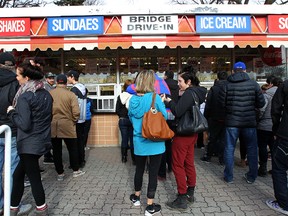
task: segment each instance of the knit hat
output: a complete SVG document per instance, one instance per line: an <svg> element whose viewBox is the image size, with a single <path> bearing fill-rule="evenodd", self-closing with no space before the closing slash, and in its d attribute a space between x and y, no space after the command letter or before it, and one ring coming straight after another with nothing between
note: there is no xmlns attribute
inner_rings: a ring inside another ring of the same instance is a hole
<svg viewBox="0 0 288 216"><path fill-rule="evenodd" d="M14 66L16 61L15 60L14 56L11 54L7 52L4 52L0 53L0 64L7 66Z"/></svg>
<svg viewBox="0 0 288 216"><path fill-rule="evenodd" d="M57 85L58 84L67 84L67 79L66 75L63 74L59 74L56 78Z"/></svg>

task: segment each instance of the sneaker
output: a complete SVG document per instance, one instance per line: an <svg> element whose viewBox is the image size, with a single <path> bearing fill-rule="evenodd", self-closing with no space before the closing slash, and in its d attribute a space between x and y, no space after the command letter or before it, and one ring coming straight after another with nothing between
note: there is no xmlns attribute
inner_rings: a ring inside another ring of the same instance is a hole
<svg viewBox="0 0 288 216"><path fill-rule="evenodd" d="M229 184L233 184L235 182L232 180L228 181L224 176L224 181Z"/></svg>
<svg viewBox="0 0 288 216"><path fill-rule="evenodd" d="M61 175L60 173L57 177L57 181L63 181L64 179L65 174L63 172Z"/></svg>
<svg viewBox="0 0 288 216"><path fill-rule="evenodd" d="M37 208L36 206L35 214L36 212L36 216L48 216L48 206L46 203L45 206L41 208Z"/></svg>
<svg viewBox="0 0 288 216"><path fill-rule="evenodd" d="M32 205L30 204L21 204L18 209L19 209L17 216L24 215L28 215L28 214L32 209Z"/></svg>
<svg viewBox="0 0 288 216"><path fill-rule="evenodd" d="M151 216L161 212L161 205L153 203L153 204L147 206L145 210L145 216Z"/></svg>
<svg viewBox="0 0 288 216"><path fill-rule="evenodd" d="M30 181L29 180L25 180L24 183L24 187L30 187L31 185Z"/></svg>
<svg viewBox="0 0 288 216"><path fill-rule="evenodd" d="M177 198L173 201L171 202L167 202L166 205L169 209L173 210L175 209L181 211L186 210L188 207L188 198L186 194L178 194Z"/></svg>
<svg viewBox="0 0 288 216"><path fill-rule="evenodd" d="M255 180L252 180L248 179L247 172L246 175L245 173L243 177L249 185L250 184L251 184L255 182Z"/></svg>
<svg viewBox="0 0 288 216"><path fill-rule="evenodd" d="M209 163L211 162L211 158L207 156L204 156L199 159L204 162Z"/></svg>
<svg viewBox="0 0 288 216"><path fill-rule="evenodd" d="M85 174L85 171L79 170L78 171L74 171L73 174L74 179L75 178Z"/></svg>
<svg viewBox="0 0 288 216"><path fill-rule="evenodd" d="M43 163L44 164L54 164L54 162L53 158L44 158Z"/></svg>
<svg viewBox="0 0 288 216"><path fill-rule="evenodd" d="M275 200L276 201L271 200L267 200L266 203L267 206L272 209L283 214L288 215L288 211L287 211L280 207L277 201Z"/></svg>
<svg viewBox="0 0 288 216"><path fill-rule="evenodd" d="M87 147L87 146L83 149L86 150L90 150L90 147Z"/></svg>
<svg viewBox="0 0 288 216"><path fill-rule="evenodd" d="M140 200L140 196L136 196L135 194L131 194L130 197L130 199L133 205L136 206L140 206L141 205Z"/></svg>

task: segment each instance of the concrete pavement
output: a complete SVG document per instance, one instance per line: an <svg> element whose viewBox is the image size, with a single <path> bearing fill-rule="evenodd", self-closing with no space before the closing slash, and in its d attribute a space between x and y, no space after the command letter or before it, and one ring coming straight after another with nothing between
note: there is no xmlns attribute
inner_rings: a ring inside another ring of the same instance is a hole
<svg viewBox="0 0 288 216"><path fill-rule="evenodd" d="M102 147L92 148L86 152L86 156L87 162L85 168L86 174L77 178L72 178L72 170L68 170L68 159L66 147L63 146L63 160L65 163L65 177L63 182L57 181L57 175L53 165L44 165L45 171L42 175L50 216L60 216L97 215L101 216L108 215L114 216L125 215L144 215L146 199L147 181L148 174L145 174L141 199L141 207L133 207L130 202L129 197L133 190L133 179L135 168L132 164L129 156L127 164L121 163L120 154L120 148L116 147ZM271 176L265 177L258 177L254 184L247 184L243 178L244 174L248 168L242 168L235 166L234 173L234 184L228 184L223 181L223 168L218 163L217 158L212 158L212 162L208 164L199 160L205 150L199 149L195 149L195 162L197 170L197 184L195 192L196 202L190 206L188 210L184 213L177 211L172 211L165 207L165 202L172 200L176 197L176 182L173 174L168 174L166 182L158 182L158 186L155 199L155 202L162 205L162 213L157 215L170 216L178 215L215 216L268 216L281 215L268 208L265 203L266 199L273 198L273 189ZM23 203L30 203L35 205L29 186L25 191L23 198ZM239 152L235 152L235 156L237 161L239 160ZM33 215L36 213L32 212L28 215Z"/></svg>

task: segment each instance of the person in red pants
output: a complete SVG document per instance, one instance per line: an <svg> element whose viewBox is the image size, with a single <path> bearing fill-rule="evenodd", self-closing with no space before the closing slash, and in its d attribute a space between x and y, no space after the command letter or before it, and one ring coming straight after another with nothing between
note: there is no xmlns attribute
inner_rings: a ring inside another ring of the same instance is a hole
<svg viewBox="0 0 288 216"><path fill-rule="evenodd" d="M188 136L181 136L176 132L175 136L172 142L172 169L174 173L176 179L178 194L177 198L174 201L166 203L167 208L182 210L187 208L187 202L194 202L194 191L196 183L196 172L194 162L194 148L196 141L197 143L198 134L195 133ZM182 95L177 104L172 100L164 95L166 104L171 110L174 115L177 121L187 112L191 112L192 105L194 105L193 94L197 95L199 104L202 104L205 100L207 89L199 86L199 79L195 75L195 73L189 71L187 72L180 72L178 76L178 83L180 91L184 91L183 95Z"/></svg>

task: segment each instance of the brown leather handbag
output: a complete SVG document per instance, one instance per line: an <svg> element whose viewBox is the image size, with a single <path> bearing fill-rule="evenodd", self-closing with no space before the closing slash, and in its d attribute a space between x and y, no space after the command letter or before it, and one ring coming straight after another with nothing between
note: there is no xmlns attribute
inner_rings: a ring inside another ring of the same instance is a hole
<svg viewBox="0 0 288 216"><path fill-rule="evenodd" d="M157 111L155 107L155 101L156 93L153 94L153 95L151 107L149 111L144 114L142 125L142 136L147 139L149 139L156 142L159 141L164 141L170 139L174 136L174 132L170 129L162 113Z"/></svg>

